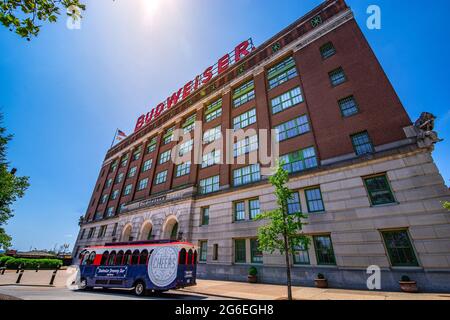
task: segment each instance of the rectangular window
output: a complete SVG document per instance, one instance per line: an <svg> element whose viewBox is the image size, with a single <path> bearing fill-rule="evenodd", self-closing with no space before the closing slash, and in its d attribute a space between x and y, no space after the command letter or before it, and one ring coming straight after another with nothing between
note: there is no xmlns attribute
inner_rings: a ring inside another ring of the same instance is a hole
<svg viewBox="0 0 450 320"><path fill-rule="evenodd" d="M145 160L142 170L142 172L145 172L151 169L152 167L152 163L153 159L151 159L146 161Z"/></svg>
<svg viewBox="0 0 450 320"><path fill-rule="evenodd" d="M308 169L315 168L318 166L317 160L314 147L310 147L305 149L294 152L280 157L280 162L284 163L283 168L290 173L300 172Z"/></svg>
<svg viewBox="0 0 450 320"><path fill-rule="evenodd" d="M105 184L105 189L109 188L112 184L113 180L111 177L109 180L108 178L106 185Z"/></svg>
<svg viewBox="0 0 450 320"><path fill-rule="evenodd" d="M189 161L187 162L176 166L176 177L179 177L184 176L190 174L191 162Z"/></svg>
<svg viewBox="0 0 450 320"><path fill-rule="evenodd" d="M279 112L283 111L303 102L303 99L300 87L297 87L271 100L272 113L275 114L279 113Z"/></svg>
<svg viewBox="0 0 450 320"><path fill-rule="evenodd" d="M121 174L118 174L117 178L116 176L115 184L118 184L122 182L124 177L124 173L119 173Z"/></svg>
<svg viewBox="0 0 450 320"><path fill-rule="evenodd" d="M99 238L103 238L105 236L106 232L107 226L101 226L99 230L98 237Z"/></svg>
<svg viewBox="0 0 450 320"><path fill-rule="evenodd" d="M292 198L288 200L288 214L302 213L300 212L302 212L301 208L300 197L298 192L293 192L292 194Z"/></svg>
<svg viewBox="0 0 450 320"><path fill-rule="evenodd" d="M260 264L263 263L263 252L259 250L259 244L257 239L252 239L250 240L251 250L251 263L256 263Z"/></svg>
<svg viewBox="0 0 450 320"><path fill-rule="evenodd" d="M239 141L234 144L234 157L238 157L252 152L258 150L259 145L258 144L258 137L259 136L255 135L250 137L245 137L245 138Z"/></svg>
<svg viewBox="0 0 450 320"><path fill-rule="evenodd" d="M138 188L138 191L141 191L147 188L149 179L147 178L143 179L139 182Z"/></svg>
<svg viewBox="0 0 450 320"><path fill-rule="evenodd" d="M370 201L372 206L381 205L395 203L396 201L394 197L393 193L391 189L386 175L380 175L378 176L365 178L364 181L366 188L368 192Z"/></svg>
<svg viewBox="0 0 450 320"><path fill-rule="evenodd" d="M220 176L219 175L204 179L199 181L200 188L199 192L202 194L206 194L214 192L219 191L220 186L219 183Z"/></svg>
<svg viewBox="0 0 450 320"><path fill-rule="evenodd" d="M332 56L336 53L336 51L332 43L330 42L328 42L320 48L321 55L323 59L327 59Z"/></svg>
<svg viewBox="0 0 450 320"><path fill-rule="evenodd" d="M305 190L306 201L307 199L308 212L312 213L321 212L325 211L322 196L320 189L321 188L313 188Z"/></svg>
<svg viewBox="0 0 450 320"><path fill-rule="evenodd" d="M275 127L276 130L278 130L278 141L283 141L288 139L299 135L304 134L310 131L310 128L307 115L304 115L297 118L287 122Z"/></svg>
<svg viewBox="0 0 450 320"><path fill-rule="evenodd" d="M268 70L267 75L269 83L269 90L274 88L284 83L298 75L293 57L288 57L288 58Z"/></svg>
<svg viewBox="0 0 450 320"><path fill-rule="evenodd" d="M309 265L310 263L309 255L308 251L303 245L299 245L301 246L294 247L294 252L293 256L294 264L299 265Z"/></svg>
<svg viewBox="0 0 450 320"><path fill-rule="evenodd" d="M135 161L139 160L141 155L141 148L138 149L138 150L133 153L133 155L132 160Z"/></svg>
<svg viewBox="0 0 450 320"><path fill-rule="evenodd" d="M209 225L209 207L206 207L201 209L201 225L204 226Z"/></svg>
<svg viewBox="0 0 450 320"><path fill-rule="evenodd" d="M128 178L131 178L135 176L137 171L137 167L134 167L130 169L128 176Z"/></svg>
<svg viewBox="0 0 450 320"><path fill-rule="evenodd" d="M108 199L108 195L106 194L104 194L101 199L100 203L102 204L106 203Z"/></svg>
<svg viewBox="0 0 450 320"><path fill-rule="evenodd" d="M160 155L160 159L159 163L161 164L165 163L169 161L171 157L171 150L167 150L169 151L164 152Z"/></svg>
<svg viewBox="0 0 450 320"><path fill-rule="evenodd" d="M202 160L202 168L206 168L217 164L220 164L221 160L221 154L220 150L215 150L205 155L203 155Z"/></svg>
<svg viewBox="0 0 450 320"><path fill-rule="evenodd" d="M120 166L123 167L125 167L127 165L128 161L128 155L126 155L122 158Z"/></svg>
<svg viewBox="0 0 450 320"><path fill-rule="evenodd" d="M234 186L238 186L247 184L259 181L261 180L260 166L259 164L255 164L249 166L234 170L233 173L233 180Z"/></svg>
<svg viewBox="0 0 450 320"><path fill-rule="evenodd" d="M221 132L221 127L220 125L212 129L206 131L203 136L203 143L206 144L213 142L216 140L220 139L222 135Z"/></svg>
<svg viewBox="0 0 450 320"><path fill-rule="evenodd" d="M196 114L194 114L192 115L186 119L182 126L184 134L186 134L190 132L195 129Z"/></svg>
<svg viewBox="0 0 450 320"><path fill-rule="evenodd" d="M253 200L249 200L250 219L251 220L255 219L260 213L260 203L259 199L251 199Z"/></svg>
<svg viewBox="0 0 450 320"><path fill-rule="evenodd" d="M222 114L222 98L221 98L216 101L212 103L206 107L205 115L205 119L206 123L210 122L215 119L221 116Z"/></svg>
<svg viewBox="0 0 450 320"><path fill-rule="evenodd" d="M106 215L108 218L113 216L114 214L114 207L111 207L107 209L107 211Z"/></svg>
<svg viewBox="0 0 450 320"><path fill-rule="evenodd" d="M347 81L346 77L342 68L339 68L334 70L329 73L329 76L332 86L336 86L343 83Z"/></svg>
<svg viewBox="0 0 450 320"><path fill-rule="evenodd" d="M202 262L206 262L207 260L207 241L200 241L200 259L198 259Z"/></svg>
<svg viewBox="0 0 450 320"><path fill-rule="evenodd" d="M359 111L358 106L353 96L349 96L349 97L339 100L338 103L343 117L348 117L358 113Z"/></svg>
<svg viewBox="0 0 450 320"><path fill-rule="evenodd" d="M151 153L155 151L156 150L157 138L155 137L153 138L152 138L148 146L147 147L147 153Z"/></svg>
<svg viewBox="0 0 450 320"><path fill-rule="evenodd" d="M86 238L90 239L94 236L96 228L94 227L92 228L90 228L88 235L88 237Z"/></svg>
<svg viewBox="0 0 450 320"><path fill-rule="evenodd" d="M168 171L167 170L165 171L159 172L156 176L155 184L158 185L166 182L167 178Z"/></svg>
<svg viewBox="0 0 450 320"><path fill-rule="evenodd" d="M124 196L130 195L132 190L132 184L130 184L126 186L124 190Z"/></svg>
<svg viewBox="0 0 450 320"><path fill-rule="evenodd" d="M118 223L115 223L112 234L113 237L116 235L118 227Z"/></svg>
<svg viewBox="0 0 450 320"><path fill-rule="evenodd" d="M218 260L218 250L219 246L218 244L214 244L213 247L213 260L216 261Z"/></svg>
<svg viewBox="0 0 450 320"><path fill-rule="evenodd" d="M234 241L235 247L235 263L246 263L246 240L244 239L237 239Z"/></svg>
<svg viewBox="0 0 450 320"><path fill-rule="evenodd" d="M180 145L179 150L179 156L182 157L183 155L187 154L192 151L193 147L193 140L190 140Z"/></svg>
<svg viewBox="0 0 450 320"><path fill-rule="evenodd" d="M235 221L243 221L246 219L245 214L245 202L243 201L239 202L235 202L234 205L234 217Z"/></svg>
<svg viewBox="0 0 450 320"><path fill-rule="evenodd" d="M111 197L112 200L116 200L118 198L119 194L119 190L114 190Z"/></svg>
<svg viewBox="0 0 450 320"><path fill-rule="evenodd" d="M364 132L358 133L351 136L352 143L355 151L356 155L361 155L375 152L369 135L367 131Z"/></svg>
<svg viewBox="0 0 450 320"><path fill-rule="evenodd" d="M115 172L116 168L117 170L118 164L118 160L116 160L115 162L114 160L114 164L113 162L110 168L110 172L109 170L110 173Z"/></svg>
<svg viewBox="0 0 450 320"><path fill-rule="evenodd" d="M83 239L84 238L86 229L84 229L81 231L80 238L81 239Z"/></svg>
<svg viewBox="0 0 450 320"><path fill-rule="evenodd" d="M252 80L234 90L233 97L233 104L235 108L236 108L254 99L255 97L254 85L254 81Z"/></svg>
<svg viewBox="0 0 450 320"><path fill-rule="evenodd" d="M233 129L235 130L242 129L252 124L256 123L256 109L252 109L238 116L233 119Z"/></svg>
<svg viewBox="0 0 450 320"><path fill-rule="evenodd" d="M315 236L313 237L316 254L317 260L318 265L336 265L335 257L333 248L331 238L328 234L323 236Z"/></svg>
<svg viewBox="0 0 450 320"><path fill-rule="evenodd" d="M164 145L169 143L172 142L173 138L173 132L175 128L176 127L173 127L169 128L166 132L163 137L163 143Z"/></svg>
<svg viewBox="0 0 450 320"><path fill-rule="evenodd" d="M390 261L392 266L417 266L419 265L412 245L407 230L398 230L396 231L390 231L382 232L383 237L388 253Z"/></svg>

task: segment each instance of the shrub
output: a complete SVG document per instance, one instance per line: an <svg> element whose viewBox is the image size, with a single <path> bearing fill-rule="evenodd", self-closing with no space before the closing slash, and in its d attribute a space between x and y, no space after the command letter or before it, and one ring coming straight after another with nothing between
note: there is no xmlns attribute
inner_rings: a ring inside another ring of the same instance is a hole
<svg viewBox="0 0 450 320"><path fill-rule="evenodd" d="M15 258L8 256L1 256L0 259L0 267L4 267L7 262Z"/></svg>
<svg viewBox="0 0 450 320"><path fill-rule="evenodd" d="M0 265L5 266L10 269L16 269L20 266L25 269L35 269L39 266L40 269L54 269L63 265L62 261L58 259L32 259L22 258L6 257L2 257L0 260Z"/></svg>
<svg viewBox="0 0 450 320"><path fill-rule="evenodd" d="M317 276L317 279L324 280L325 278L326 277L322 274L320 272Z"/></svg>
<svg viewBox="0 0 450 320"><path fill-rule="evenodd" d="M257 267L252 267L254 266L250 267L248 271L248 275L252 276L256 276L258 272L256 268Z"/></svg>
<svg viewBox="0 0 450 320"><path fill-rule="evenodd" d="M401 281L404 282L410 282L411 280L408 276L404 275L401 277Z"/></svg>

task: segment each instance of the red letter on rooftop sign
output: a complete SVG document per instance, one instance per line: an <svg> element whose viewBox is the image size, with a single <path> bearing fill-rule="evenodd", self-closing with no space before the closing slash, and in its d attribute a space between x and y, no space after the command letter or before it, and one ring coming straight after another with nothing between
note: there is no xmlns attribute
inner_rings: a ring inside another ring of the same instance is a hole
<svg viewBox="0 0 450 320"><path fill-rule="evenodd" d="M227 70L229 66L230 61L229 56L229 54L227 54L220 59L219 58L218 65L218 74L220 74Z"/></svg>
<svg viewBox="0 0 450 320"><path fill-rule="evenodd" d="M237 46L235 50L235 62L239 62L243 56L244 57L246 56L251 52L247 49L249 49L249 43L248 39Z"/></svg>
<svg viewBox="0 0 450 320"><path fill-rule="evenodd" d="M203 78L202 82L203 84L207 84L212 78L213 77L213 73L212 72L213 68L212 66L208 68L207 68L203 74Z"/></svg>
<svg viewBox="0 0 450 320"><path fill-rule="evenodd" d="M167 109L169 109L173 106L177 104L180 97L181 93L183 90L184 89L180 89L177 93L175 93L170 97L167 100Z"/></svg>
<svg viewBox="0 0 450 320"><path fill-rule="evenodd" d="M188 96L190 95L192 88L193 81L188 82L184 87L183 90L183 98L181 99L185 99Z"/></svg>
<svg viewBox="0 0 450 320"><path fill-rule="evenodd" d="M146 116L142 115L138 118L135 128L135 132L141 129L144 124L145 118L145 117Z"/></svg>

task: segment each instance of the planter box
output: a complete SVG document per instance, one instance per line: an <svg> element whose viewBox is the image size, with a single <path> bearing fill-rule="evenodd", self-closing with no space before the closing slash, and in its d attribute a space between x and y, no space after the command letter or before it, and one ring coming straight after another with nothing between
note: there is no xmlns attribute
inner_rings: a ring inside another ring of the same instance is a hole
<svg viewBox="0 0 450 320"><path fill-rule="evenodd" d="M314 282L315 282L315 286L318 288L328 288L328 284L327 279L315 279Z"/></svg>
<svg viewBox="0 0 450 320"><path fill-rule="evenodd" d="M400 287L403 292L410 293L417 293L418 291L417 283L414 281L399 281Z"/></svg>
<svg viewBox="0 0 450 320"><path fill-rule="evenodd" d="M257 276L248 275L248 282L251 283L257 283Z"/></svg>

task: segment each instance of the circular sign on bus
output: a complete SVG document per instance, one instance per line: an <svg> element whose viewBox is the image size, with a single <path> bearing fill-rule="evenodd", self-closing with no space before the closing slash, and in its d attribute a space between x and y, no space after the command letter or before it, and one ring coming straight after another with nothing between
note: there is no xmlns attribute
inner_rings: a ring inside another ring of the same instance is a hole
<svg viewBox="0 0 450 320"><path fill-rule="evenodd" d="M178 256L178 250L173 247L159 247L154 250L150 257L148 265L148 273L149 277L153 284L159 287L166 287L170 285L175 280L177 276Z"/></svg>

